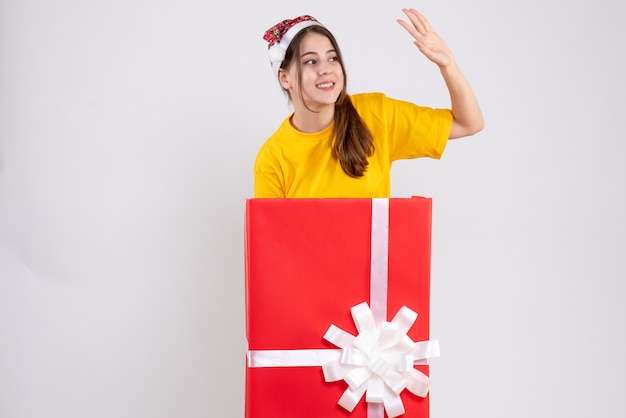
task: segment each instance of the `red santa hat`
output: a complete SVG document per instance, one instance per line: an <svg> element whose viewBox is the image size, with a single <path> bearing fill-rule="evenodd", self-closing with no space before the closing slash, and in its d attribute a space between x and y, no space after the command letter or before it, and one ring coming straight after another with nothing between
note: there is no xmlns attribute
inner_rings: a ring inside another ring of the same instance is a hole
<svg viewBox="0 0 626 418"><path fill-rule="evenodd" d="M324 26L314 18L308 15L304 15L291 19L283 20L266 31L263 37L264 40L268 41L268 54L274 74L278 76L278 71L285 56L286 51L289 45L298 32L307 27L315 25Z"/></svg>

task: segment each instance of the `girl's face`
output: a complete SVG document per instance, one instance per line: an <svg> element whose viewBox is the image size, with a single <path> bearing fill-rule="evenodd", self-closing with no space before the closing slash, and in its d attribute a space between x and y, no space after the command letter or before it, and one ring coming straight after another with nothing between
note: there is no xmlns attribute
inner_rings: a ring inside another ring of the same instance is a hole
<svg viewBox="0 0 626 418"><path fill-rule="evenodd" d="M317 112L328 106L334 106L344 87L343 71L336 52L329 39L325 36L314 32L310 32L304 36L300 45L300 55L294 57L287 70L282 72L280 79L281 85L288 91L296 109L299 104L303 104L309 109ZM298 66L294 60L299 60L301 70L299 86L297 76Z"/></svg>

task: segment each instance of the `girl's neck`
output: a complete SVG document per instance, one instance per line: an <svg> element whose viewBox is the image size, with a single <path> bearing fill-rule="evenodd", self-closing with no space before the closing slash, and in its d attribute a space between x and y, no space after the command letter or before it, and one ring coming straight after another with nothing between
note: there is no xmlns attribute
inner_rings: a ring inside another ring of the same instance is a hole
<svg viewBox="0 0 626 418"><path fill-rule="evenodd" d="M326 106L317 112L313 112L305 108L295 110L293 115L290 120L291 124L296 130L307 133L313 133L320 132L329 127L334 122L334 106Z"/></svg>

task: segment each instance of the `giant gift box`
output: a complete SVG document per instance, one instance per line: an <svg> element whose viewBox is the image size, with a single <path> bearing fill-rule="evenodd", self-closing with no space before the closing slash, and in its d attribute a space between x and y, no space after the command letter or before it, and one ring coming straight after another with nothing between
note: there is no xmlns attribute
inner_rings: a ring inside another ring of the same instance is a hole
<svg viewBox="0 0 626 418"><path fill-rule="evenodd" d="M431 223L431 198L416 198L382 199L249 199L246 203L245 245L247 354L245 412L247 418L331 418L335 417L382 418L386 416L428 417L428 358L438 355L437 342L429 341L429 295Z"/></svg>

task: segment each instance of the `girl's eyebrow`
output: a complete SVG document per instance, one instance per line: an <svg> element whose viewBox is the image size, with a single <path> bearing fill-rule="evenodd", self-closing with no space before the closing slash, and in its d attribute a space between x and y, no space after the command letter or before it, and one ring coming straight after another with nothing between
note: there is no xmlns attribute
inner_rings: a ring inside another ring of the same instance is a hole
<svg viewBox="0 0 626 418"><path fill-rule="evenodd" d="M316 56L319 55L315 52L311 51L310 52L306 52L301 55L301 59L302 58L308 55L312 55ZM326 54L334 53L337 52L333 49L331 49L327 51L326 50Z"/></svg>

